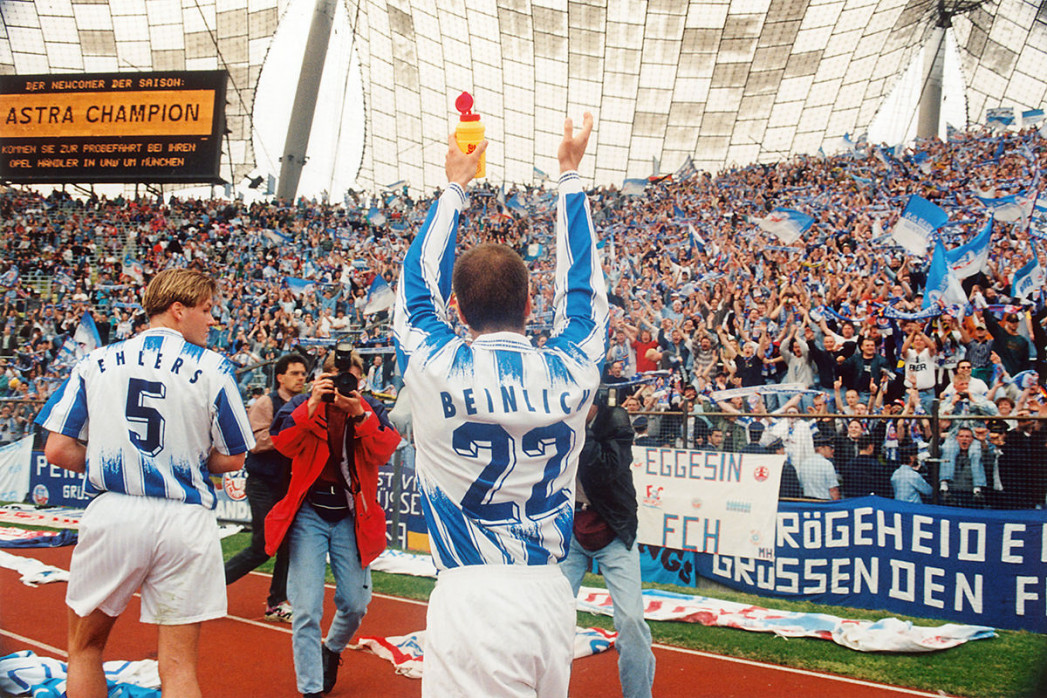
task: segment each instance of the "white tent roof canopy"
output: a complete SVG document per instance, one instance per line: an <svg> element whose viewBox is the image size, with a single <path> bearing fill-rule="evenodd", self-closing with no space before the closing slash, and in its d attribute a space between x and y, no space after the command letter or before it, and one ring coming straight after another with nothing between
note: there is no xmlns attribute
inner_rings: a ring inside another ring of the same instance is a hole
<svg viewBox="0 0 1047 698"><path fill-rule="evenodd" d="M463 89L472 93L491 142L487 157L488 177L495 182L534 182L539 170L556 175L555 151L564 118L592 110L598 122L582 174L603 185L676 169L690 156L698 168L709 170L831 148L843 135L864 133L936 24L937 0L455 0L339 0L300 194L327 191L338 200L347 187L370 190L401 180L417 191L443 186L446 137L455 121L454 99ZM227 116L229 143L223 150L222 176L236 183L250 174L276 174L287 123L275 117L289 111L314 0L3 0L0 4L0 72L18 74L226 69L229 73ZM1042 108L1047 90L1047 11L1025 0L999 0L952 19L970 116L976 122L991 107Z"/></svg>

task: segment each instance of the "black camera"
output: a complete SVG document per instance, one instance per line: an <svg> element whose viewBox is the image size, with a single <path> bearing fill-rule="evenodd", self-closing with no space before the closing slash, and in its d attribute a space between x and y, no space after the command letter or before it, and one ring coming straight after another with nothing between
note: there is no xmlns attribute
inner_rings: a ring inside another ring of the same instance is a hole
<svg viewBox="0 0 1047 698"><path fill-rule="evenodd" d="M358 378L349 370L352 366L352 344L348 342L339 342L336 346L334 364L339 373L332 379L336 391L344 396L348 396L358 389ZM334 393L323 394L323 400L327 402L334 402Z"/></svg>

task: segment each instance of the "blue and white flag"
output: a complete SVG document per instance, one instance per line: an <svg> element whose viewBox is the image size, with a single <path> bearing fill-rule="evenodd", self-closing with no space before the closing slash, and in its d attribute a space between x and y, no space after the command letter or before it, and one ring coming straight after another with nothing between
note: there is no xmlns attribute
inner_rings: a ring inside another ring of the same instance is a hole
<svg viewBox="0 0 1047 698"><path fill-rule="evenodd" d="M386 223L386 216L376 207L372 205L367 215L367 220L372 226L379 227Z"/></svg>
<svg viewBox="0 0 1047 698"><path fill-rule="evenodd" d="M929 175L933 166L933 162L930 158L929 153L922 151L913 153L912 160L919 168L924 175Z"/></svg>
<svg viewBox="0 0 1047 698"><path fill-rule="evenodd" d="M83 350L85 354L101 346L101 339L96 325L90 312L84 312L78 325L73 334L73 339Z"/></svg>
<svg viewBox="0 0 1047 698"><path fill-rule="evenodd" d="M373 280L367 294L366 304L362 312L365 315L376 313L391 308L395 301L395 294L390 286L381 275L376 275Z"/></svg>
<svg viewBox="0 0 1047 698"><path fill-rule="evenodd" d="M261 232L271 242L277 245L289 244L292 241L290 237L273 229L266 229Z"/></svg>
<svg viewBox="0 0 1047 698"><path fill-rule="evenodd" d="M0 285L9 288L13 287L18 284L20 276L18 266L12 265L7 272L0 276Z"/></svg>
<svg viewBox="0 0 1047 698"><path fill-rule="evenodd" d="M921 197L912 194L909 199L899 221L894 226L891 233L892 238L901 246L914 255L926 256L927 242L932 233L946 223L949 215L941 208Z"/></svg>
<svg viewBox="0 0 1047 698"><path fill-rule="evenodd" d="M697 174L697 170L690 155L688 155L685 161L678 170L674 173L673 178L676 181L684 181Z"/></svg>
<svg viewBox="0 0 1047 698"><path fill-rule="evenodd" d="M506 199L506 207L517 214L525 217L529 217L529 212L525 205L519 201L518 194L514 194L514 195Z"/></svg>
<svg viewBox="0 0 1047 698"><path fill-rule="evenodd" d="M621 193L626 196L638 196L643 194L647 184L647 180L642 178L635 178L631 179L625 179L621 189Z"/></svg>
<svg viewBox="0 0 1047 698"><path fill-rule="evenodd" d="M702 252L706 252L706 242L704 239L692 224L688 223L688 227L690 239L690 243L692 252L696 250Z"/></svg>
<svg viewBox="0 0 1047 698"><path fill-rule="evenodd" d="M993 223L993 218L991 215L985 226L980 233L966 243L952 250L947 250L947 257L950 269L957 279L961 280L974 275L984 269L989 257Z"/></svg>
<svg viewBox="0 0 1047 698"><path fill-rule="evenodd" d="M1028 220L1033 211L1034 203L1030 197L1023 193L1013 194L990 198L978 196L974 197L985 206L992 211L997 220L1011 223L1023 220Z"/></svg>
<svg viewBox="0 0 1047 698"><path fill-rule="evenodd" d="M1034 109L1030 110L1022 111L1022 126L1023 128L1036 125L1045 119L1045 113L1043 109Z"/></svg>
<svg viewBox="0 0 1047 698"><path fill-rule="evenodd" d="M56 365L62 367L71 367L80 359L101 345L101 340L96 325L90 312L84 312L79 323L71 336L67 337L60 348L55 360Z"/></svg>
<svg viewBox="0 0 1047 698"><path fill-rule="evenodd" d="M1002 130L1014 123L1015 119L1014 114L1014 109L1011 107L999 107L986 110L986 125L995 130Z"/></svg>
<svg viewBox="0 0 1047 698"><path fill-rule="evenodd" d="M543 171L536 167L533 167L533 174L536 179L540 182L550 181L549 176Z"/></svg>
<svg viewBox="0 0 1047 698"><path fill-rule="evenodd" d="M883 316L890 319L894 319L906 321L911 320L919 321L936 317L941 314L941 309L937 307L925 309L917 312L906 312L898 310L892 306L879 304L883 309Z"/></svg>
<svg viewBox="0 0 1047 698"><path fill-rule="evenodd" d="M967 306L967 297L958 280L952 273L949 266L946 248L940 239L936 238L934 250L928 272L923 304L922 309L928 309L937 305L946 306L956 304L963 306Z"/></svg>
<svg viewBox="0 0 1047 698"><path fill-rule="evenodd" d="M759 227L775 235L785 243L790 244L798 240L814 223L813 217L792 209L776 208L766 218L754 220Z"/></svg>
<svg viewBox="0 0 1047 698"><path fill-rule="evenodd" d="M1047 224L1047 198L1041 196L1034 202L1031 216L1033 223L1043 224Z"/></svg>
<svg viewBox="0 0 1047 698"><path fill-rule="evenodd" d="M849 154L853 154L855 150L855 145L850 136L849 133L845 133L842 137L840 143L840 147L845 153Z"/></svg>
<svg viewBox="0 0 1047 698"><path fill-rule="evenodd" d="M71 275L63 271L60 271L55 274L54 283L66 289L75 287L75 281Z"/></svg>
<svg viewBox="0 0 1047 698"><path fill-rule="evenodd" d="M290 291L295 295L298 296L309 293L313 293L315 290L315 286L314 282L305 279L287 276L285 278L285 282Z"/></svg>
<svg viewBox="0 0 1047 698"><path fill-rule="evenodd" d="M1011 295L1016 298L1026 299L1037 291L1042 291L1047 281L1044 267L1040 265L1034 244L1033 244L1033 258L1013 276Z"/></svg>
<svg viewBox="0 0 1047 698"><path fill-rule="evenodd" d="M140 284L144 282L144 268L141 262L129 256L125 256L122 265L122 273Z"/></svg>

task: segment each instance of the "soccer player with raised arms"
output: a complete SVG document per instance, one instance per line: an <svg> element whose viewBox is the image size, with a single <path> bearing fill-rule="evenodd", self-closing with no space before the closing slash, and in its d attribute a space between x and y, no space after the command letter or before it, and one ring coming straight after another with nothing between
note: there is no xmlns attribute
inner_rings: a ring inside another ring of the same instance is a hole
<svg viewBox="0 0 1047 698"><path fill-rule="evenodd" d="M190 698L201 695L196 672L200 623L227 613L222 557L214 511L216 497L209 475L238 470L255 441L235 380L233 364L205 347L209 327L216 323L211 312L216 285L210 277L190 269L168 269L156 275L146 289L142 303L151 323L147 330L127 340L96 349L78 362L69 378L44 406L36 420L49 433L44 452L48 462L85 475L85 492L95 495L83 516L71 564L66 600L69 618L67 695L71 698L94 698L108 695L101 659L110 631L136 590L141 589L141 621L158 625L158 664L163 694Z"/></svg>
<svg viewBox="0 0 1047 698"><path fill-rule="evenodd" d="M608 305L588 203L577 170L594 124L588 112L578 133L567 118L558 152L560 170L556 236L554 330L544 348L534 348L523 334L531 306L528 271L518 253L503 245L482 243L456 257L458 217L468 204L465 188L473 178L486 141L469 156L461 152L451 136L446 161L448 186L432 209L404 259L397 295L394 333L414 418L417 469L432 550L439 574L427 611L423 696L567 696L576 619L574 596L557 564L565 558L572 535L575 478L588 410L598 388L606 347ZM449 322L448 303L452 288L457 298L459 319L468 327L469 339L459 337Z"/></svg>

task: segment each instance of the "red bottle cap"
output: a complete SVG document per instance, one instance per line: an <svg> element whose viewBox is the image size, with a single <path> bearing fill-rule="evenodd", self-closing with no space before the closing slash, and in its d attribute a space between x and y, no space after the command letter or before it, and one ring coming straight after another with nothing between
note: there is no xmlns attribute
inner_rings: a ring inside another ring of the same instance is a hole
<svg viewBox="0 0 1047 698"><path fill-rule="evenodd" d="M467 92L463 92L456 98L455 105L456 109L460 112L460 121L480 121L480 115L471 112L474 102L472 96Z"/></svg>

